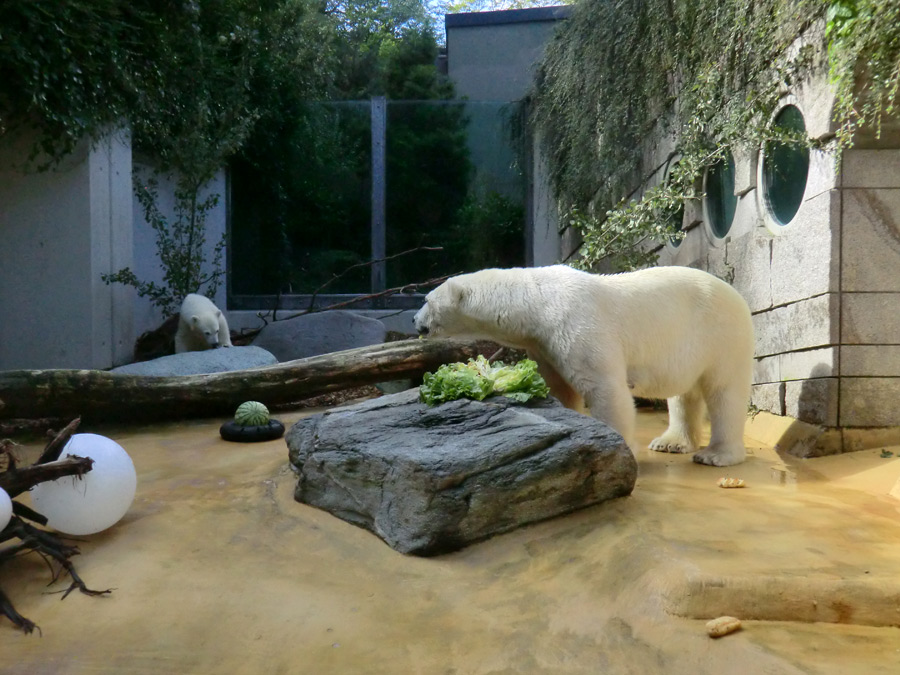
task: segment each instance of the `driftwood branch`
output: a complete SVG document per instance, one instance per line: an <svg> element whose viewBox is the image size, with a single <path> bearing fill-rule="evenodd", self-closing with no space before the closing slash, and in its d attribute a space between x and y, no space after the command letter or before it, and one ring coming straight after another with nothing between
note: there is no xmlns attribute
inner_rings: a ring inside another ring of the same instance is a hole
<svg viewBox="0 0 900 675"><path fill-rule="evenodd" d="M231 415L239 404L249 399L259 400L270 406L290 404L315 395L386 381L419 377L445 363L465 360L478 354L476 343L437 339L400 341L307 358L254 369L201 375L162 377L116 374L104 371L70 370L0 371L0 396L7 404L0 412L0 418L66 416L82 416L85 421L150 421Z"/></svg>
<svg viewBox="0 0 900 675"><path fill-rule="evenodd" d="M36 462L36 464L42 464L58 460L62 451L69 440L81 423L80 417L76 417L51 439Z"/></svg>
<svg viewBox="0 0 900 675"><path fill-rule="evenodd" d="M107 595L111 590L98 591L88 588L69 559L80 552L78 548L67 544L56 534L41 530L27 523L25 519L45 525L48 519L20 502L13 501L13 518L0 533L0 544L17 538L20 542L0 549L0 564L22 555L36 553L44 558L50 568L53 584L65 571L72 581L66 590L61 591L63 599L76 589L87 595ZM50 440L36 463L26 468L17 468L13 462L10 469L0 472L0 485L12 498L40 483L66 476L80 476L92 469L93 459L71 456L59 461L59 456L71 436L80 424L80 419L76 418ZM8 596L0 588L0 616L5 616L18 628L27 634L40 629L35 623L18 613ZM58 563L58 567L54 570L52 562Z"/></svg>
<svg viewBox="0 0 900 675"><path fill-rule="evenodd" d="M81 476L91 470L93 463L92 458L86 458L71 456L64 459L12 470L0 473L0 485L12 498L43 482L69 476Z"/></svg>
<svg viewBox="0 0 900 675"><path fill-rule="evenodd" d="M51 583L56 582L65 571L71 579L69 586L60 592L63 600L75 589L84 594L94 596L110 594L112 589L97 591L89 588L77 573L70 558L80 553L78 548L67 544L55 534L38 529L25 522L20 518L14 517L0 535L0 542L19 537L20 543L0 550L0 566L4 562L21 555L36 552L47 560L51 570ZM30 633L37 627L35 623L20 615L4 592L0 588L0 615L5 615L16 626L26 633ZM54 571L51 562L58 562L58 568Z"/></svg>

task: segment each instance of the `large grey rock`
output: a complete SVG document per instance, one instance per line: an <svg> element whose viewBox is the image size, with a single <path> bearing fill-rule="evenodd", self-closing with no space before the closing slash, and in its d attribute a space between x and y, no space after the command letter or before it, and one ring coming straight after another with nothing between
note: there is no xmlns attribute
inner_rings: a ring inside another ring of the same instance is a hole
<svg viewBox="0 0 900 675"><path fill-rule="evenodd" d="M305 315L287 320L279 321L266 325L251 344L272 352L280 362L289 361L339 351L383 343L385 339L386 329L381 321L350 312L336 311L329 311Z"/></svg>
<svg viewBox="0 0 900 675"><path fill-rule="evenodd" d="M638 473L635 459L619 435L602 423L562 407L554 400L531 406L515 405L502 396L480 402L461 400L430 408L419 402L417 389L326 412L300 421L286 435L290 461L300 475L294 498L374 532L393 548L406 554L429 555L451 551L488 536L631 493Z"/></svg>
<svg viewBox="0 0 900 675"><path fill-rule="evenodd" d="M164 376L190 375L233 371L276 364L278 360L270 352L258 347L246 346L221 348L202 351L188 352L161 357L153 360L125 365L110 370L115 373L138 375Z"/></svg>

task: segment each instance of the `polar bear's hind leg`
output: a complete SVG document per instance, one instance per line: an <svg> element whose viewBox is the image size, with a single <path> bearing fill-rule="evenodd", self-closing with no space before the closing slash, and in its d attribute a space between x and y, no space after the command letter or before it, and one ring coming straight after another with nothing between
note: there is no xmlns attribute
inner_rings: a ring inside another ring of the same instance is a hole
<svg viewBox="0 0 900 675"><path fill-rule="evenodd" d="M668 429L660 436L654 439L649 445L650 449L658 452L675 453L694 453L698 447L704 409L704 402L700 387L696 386L683 395L667 399L669 419Z"/></svg>

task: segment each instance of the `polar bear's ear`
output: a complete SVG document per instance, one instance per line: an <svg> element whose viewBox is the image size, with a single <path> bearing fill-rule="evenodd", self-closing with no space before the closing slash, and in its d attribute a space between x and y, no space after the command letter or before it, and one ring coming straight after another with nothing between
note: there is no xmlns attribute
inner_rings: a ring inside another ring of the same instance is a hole
<svg viewBox="0 0 900 675"><path fill-rule="evenodd" d="M199 325L199 317L198 315L194 315L191 317L191 321L195 326L198 325Z"/></svg>
<svg viewBox="0 0 900 675"><path fill-rule="evenodd" d="M452 278L447 281L447 288L450 299L453 304L459 304L465 299L466 293L465 286L457 280Z"/></svg>

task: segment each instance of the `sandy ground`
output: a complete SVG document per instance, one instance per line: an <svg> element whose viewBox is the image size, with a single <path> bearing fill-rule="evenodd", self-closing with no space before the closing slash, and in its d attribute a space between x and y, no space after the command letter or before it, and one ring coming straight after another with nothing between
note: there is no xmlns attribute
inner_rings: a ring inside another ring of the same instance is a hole
<svg viewBox="0 0 900 675"><path fill-rule="evenodd" d="M251 445L225 443L217 435L220 419L167 426L81 429L110 435L130 451L139 472L138 494L131 511L115 528L83 539L76 567L91 587L116 589L109 597L48 595L49 572L41 559L30 555L0 569L0 582L21 613L38 623L44 634L24 635L0 618L0 673L427 673L605 673L609 674L798 673L900 673L900 628L900 558L900 501L887 495L900 476L900 458L882 459L878 450L824 459L783 461L772 449L753 447L747 463L727 470L696 466L686 457L641 452L639 480L632 496L502 535L450 555L425 560L395 553L375 536L292 499L294 483L283 440ZM745 621L742 631L714 641L705 635L705 618L733 612ZM640 436L646 443L664 427L664 414L640 414ZM726 491L715 484L724 474L745 479L747 488ZM278 415L288 425L308 412Z"/></svg>

